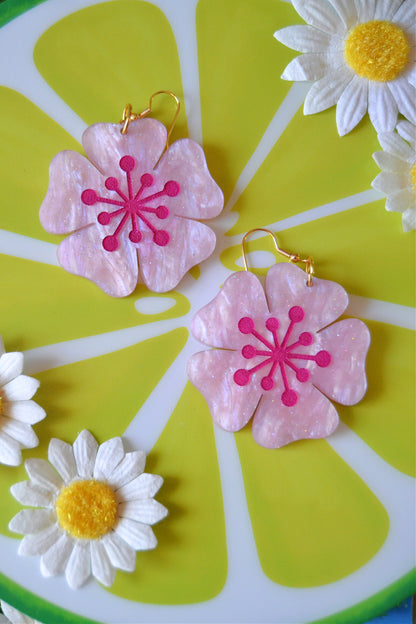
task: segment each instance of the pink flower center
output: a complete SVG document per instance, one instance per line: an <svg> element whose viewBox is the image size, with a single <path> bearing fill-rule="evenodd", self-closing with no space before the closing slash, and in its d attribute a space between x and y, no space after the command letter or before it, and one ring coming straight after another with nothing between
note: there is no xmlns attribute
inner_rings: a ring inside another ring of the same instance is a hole
<svg viewBox="0 0 416 624"><path fill-rule="evenodd" d="M304 347L309 346L313 343L313 335L309 332L302 332L294 343L288 344L290 336L295 325L303 320L305 316L304 310L299 306L295 306L290 309L288 314L290 322L281 345L277 333L280 324L278 319L273 317L266 320L265 327L273 336L273 344L256 330L253 319L249 317L244 317L239 320L238 325L239 331L246 335L251 334L266 347L266 350L256 348L250 344L244 346L241 352L244 358L249 359L260 356L264 357L262 361L251 369L240 369L235 372L233 377L236 384L240 386L246 386L250 381L253 374L265 366L270 365L269 373L261 379L261 386L266 392L274 387L276 374L279 370L283 383L284 391L281 396L282 404L288 407L294 406L298 400L298 394L289 386L288 371L293 371L298 381L304 383L310 379L310 372L305 368L298 368L292 360L312 360L320 367L327 367L331 362L331 354L327 351L320 351L314 355L294 352L295 348L300 346Z"/></svg>
<svg viewBox="0 0 416 624"><path fill-rule="evenodd" d="M133 188L131 174L136 165L136 161L132 156L126 155L121 158L119 162L120 169L125 172L126 176L128 195L121 191L117 178L113 177L106 178L105 185L107 189L116 193L120 199L112 199L101 197L92 189L87 189L82 192L81 197L82 202L87 205L94 205L99 202L119 207L111 212L101 212L96 219L102 225L107 225L117 216L122 215L113 234L105 237L102 242L104 249L110 252L117 250L119 246L119 235L130 218L132 228L129 234L130 241L137 244L142 240L143 236L138 224L138 219L144 223L153 234L153 242L159 246L166 246L170 240L170 236L168 232L162 229L158 230L144 213L151 213L161 220L166 219L169 215L169 209L164 204L154 207L147 205L162 196L173 197L180 193L180 186L176 181L172 180L165 183L163 189L152 194L142 197L144 189L153 186L155 181L151 173L144 173L139 180L141 184L137 192Z"/></svg>

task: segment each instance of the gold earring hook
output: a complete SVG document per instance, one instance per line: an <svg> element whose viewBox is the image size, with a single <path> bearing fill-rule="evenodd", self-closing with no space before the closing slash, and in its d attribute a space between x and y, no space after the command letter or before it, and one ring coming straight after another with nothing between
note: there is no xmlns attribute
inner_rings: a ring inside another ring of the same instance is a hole
<svg viewBox="0 0 416 624"><path fill-rule="evenodd" d="M121 129L121 134L126 135L130 122L146 117L152 112L152 103L155 96L162 94L168 95L174 99L176 103L176 111L167 133L166 144L165 150L169 148L169 140L172 132L180 111L180 102L176 95L173 92L165 90L160 90L151 95L148 106L145 110L140 113L133 113L131 104L127 104L124 109L121 121L119 123L124 125Z"/></svg>
<svg viewBox="0 0 416 624"><path fill-rule="evenodd" d="M311 287L313 282L314 268L314 263L312 258L310 257L303 259L297 254L293 254L282 249L279 245L276 235L266 228L254 228L245 234L242 240L242 256L245 271L248 271L247 256L245 248L245 244L248 237L255 232L264 232L269 235L272 239L277 253L289 259L290 262L295 263L301 262L305 264L305 269L307 276L307 286Z"/></svg>

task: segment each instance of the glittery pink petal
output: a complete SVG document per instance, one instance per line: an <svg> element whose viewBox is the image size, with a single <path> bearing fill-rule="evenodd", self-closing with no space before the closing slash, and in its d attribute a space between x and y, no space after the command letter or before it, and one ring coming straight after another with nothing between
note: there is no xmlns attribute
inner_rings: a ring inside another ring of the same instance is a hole
<svg viewBox="0 0 416 624"><path fill-rule="evenodd" d="M128 155L133 156L136 161L136 167L131 173L133 185L136 189L140 184L140 176L144 173L150 173L153 169L165 148L166 136L166 127L156 119L141 119L129 124L127 134L122 135L120 131L122 125L116 124L98 123L87 128L83 134L82 141L86 154L105 176L114 176L122 183L120 187L124 187L125 174L119 168L119 162L122 156Z"/></svg>
<svg viewBox="0 0 416 624"><path fill-rule="evenodd" d="M51 233L60 234L72 232L95 221L97 213L97 206L88 206L81 201L81 195L83 190L91 188L96 189L104 189L104 194L108 194L104 186L105 179L86 158L72 151L64 151L57 154L51 162L49 170L49 187L40 209L39 215L41 223L45 230Z"/></svg>
<svg viewBox="0 0 416 624"><path fill-rule="evenodd" d="M239 349L244 345L253 342L252 336L243 335L238 328L238 323L241 318L248 316L252 318L263 317L268 313L267 303L263 288L257 277L250 272L242 271L233 274L225 281L223 287L213 300L196 313L191 323L191 331L195 338L203 343L218 348Z"/></svg>
<svg viewBox="0 0 416 624"><path fill-rule="evenodd" d="M337 427L339 420L336 409L326 397L310 383L301 384L296 382L291 385L298 394L298 401L294 407L286 407L276 396L276 392L265 392L262 397L253 419L252 432L254 440L259 444L267 448L278 448L294 441L306 438L320 438L329 436Z"/></svg>
<svg viewBox="0 0 416 624"><path fill-rule="evenodd" d="M347 319L334 324L317 334L315 344L317 350L325 350L329 352L332 358L329 366L325 368L315 366L310 369L312 383L330 398L344 405L353 405L360 401L366 392L367 384L365 369L365 361L370 342L370 332L364 323L357 319Z"/></svg>
<svg viewBox="0 0 416 624"><path fill-rule="evenodd" d="M105 251L102 246L102 240L106 234L105 230L100 224L92 225L72 234L59 245L57 254L58 260L62 267L69 272L86 278L94 282L105 292L111 296L122 297L129 295L136 287L138 279L137 253L135 246L129 243L127 231L123 231L120 236L120 247L117 251L111 252Z"/></svg>
<svg viewBox="0 0 416 624"><path fill-rule="evenodd" d="M201 219L208 219L217 216L222 210L224 201L223 193L210 175L202 148L195 142L189 139L183 139L175 142L162 157L156 169L158 177L164 181L175 180L180 184L180 193L175 197L169 198L169 209L179 216Z"/></svg>
<svg viewBox="0 0 416 624"><path fill-rule="evenodd" d="M189 269L210 256L215 248L216 238L214 232L207 226L199 222L178 217L173 217L163 225L163 230L168 231L170 239L167 245L159 246L153 242L153 237L150 232L145 232L143 239L137 247L139 258L140 271L143 281L149 289L155 292L168 292L176 286Z"/></svg>
<svg viewBox="0 0 416 624"><path fill-rule="evenodd" d="M241 367L241 356L237 352L212 350L196 353L188 360L187 373L190 380L206 399L214 422L222 428L228 431L237 431L244 427L251 417L259 400L261 393L257 380L243 387L236 384L233 379L234 371Z"/></svg>
<svg viewBox="0 0 416 624"><path fill-rule="evenodd" d="M305 271L289 263L278 263L269 270L266 279L266 291L270 309L278 318L287 316L289 309L293 306L301 306L305 312L305 318L298 326L300 332L304 328L308 331L316 331L335 321L344 311L348 304L348 297L346 291L337 283L317 278L313 278L313 284L310 288L305 285L307 277Z"/></svg>

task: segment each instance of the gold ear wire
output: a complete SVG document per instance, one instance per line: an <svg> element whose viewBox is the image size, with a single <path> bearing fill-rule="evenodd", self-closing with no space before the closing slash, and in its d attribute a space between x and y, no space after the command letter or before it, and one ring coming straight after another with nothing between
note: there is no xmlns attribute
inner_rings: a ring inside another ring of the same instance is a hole
<svg viewBox="0 0 416 624"><path fill-rule="evenodd" d="M255 232L264 232L271 236L277 253L289 259L290 262L295 263L301 262L305 264L305 269L307 276L307 286L311 287L313 282L314 268L314 263L312 258L310 257L303 259L297 254L293 254L282 249L279 245L276 235L266 228L254 228L245 234L242 240L242 255L245 272L249 270L247 262L247 256L245 248L245 244L248 237Z"/></svg>
<svg viewBox="0 0 416 624"><path fill-rule="evenodd" d="M127 104L124 109L121 121L119 123L124 125L121 129L121 134L125 135L127 133L130 122L143 118L150 114L152 111L152 102L154 97L163 94L168 95L176 101L176 110L172 121L167 133L166 144L165 150L169 147L169 140L172 132L180 111L180 102L176 95L173 92L165 90L160 90L151 95L148 106L145 110L140 113L133 113L131 104Z"/></svg>

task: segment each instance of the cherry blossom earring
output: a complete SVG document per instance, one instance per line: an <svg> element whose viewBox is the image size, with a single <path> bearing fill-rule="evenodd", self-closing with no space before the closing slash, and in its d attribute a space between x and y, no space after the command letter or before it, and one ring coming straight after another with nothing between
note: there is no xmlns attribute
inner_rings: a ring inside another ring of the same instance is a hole
<svg viewBox="0 0 416 624"><path fill-rule="evenodd" d="M346 319L333 323L348 307L348 294L339 284L314 277L314 263L311 257L303 259L280 248L275 235L267 229L257 228L244 235L242 246L244 269L231 275L213 300L197 312L191 323L191 331L195 338L214 349L193 354L188 363L187 375L205 398L215 423L225 430L234 432L243 428L254 414L252 432L256 443L268 448L278 448L299 439L327 437L336 429L339 421L338 414L330 399L344 405L353 405L360 401L366 392L365 360L370 342L369 329L359 319ZM291 263L278 263L269 269L263 287L259 279L248 271L245 244L248 236L254 231L263 231L272 237L277 253L286 257ZM298 267L295 263L305 263L306 273Z"/></svg>
<svg viewBox="0 0 416 624"><path fill-rule="evenodd" d="M148 107L140 113L133 113L130 105L126 105L120 124L98 123L84 130L82 141L88 159L73 151L63 151L56 155L50 166L48 191L40 209L40 221L45 230L53 234L70 234L58 247L57 255L60 265L67 271L90 279L109 295L119 297L129 295L141 281L153 292L166 292L172 290L192 267L209 257L215 247L216 239L213 230L196 219L211 219L221 213L224 195L209 173L203 150L198 144L190 139L181 139L170 145L169 140L180 109L179 99L171 91L158 91L151 96ZM176 103L176 113L168 131L161 122L148 117L152 110L153 97L168 94Z"/></svg>

